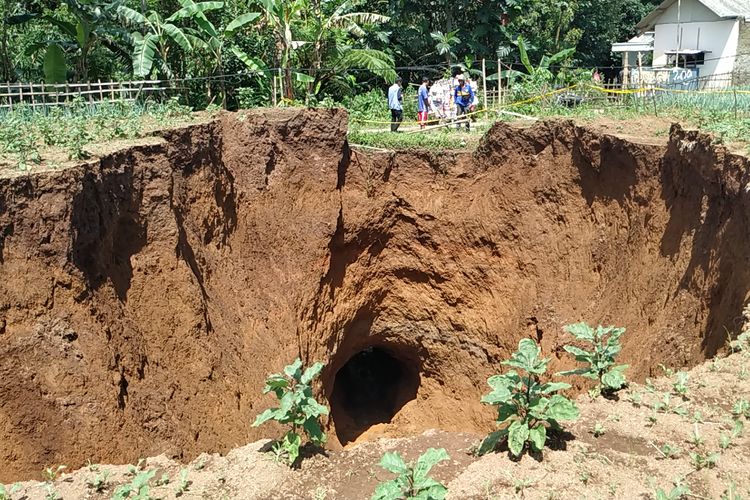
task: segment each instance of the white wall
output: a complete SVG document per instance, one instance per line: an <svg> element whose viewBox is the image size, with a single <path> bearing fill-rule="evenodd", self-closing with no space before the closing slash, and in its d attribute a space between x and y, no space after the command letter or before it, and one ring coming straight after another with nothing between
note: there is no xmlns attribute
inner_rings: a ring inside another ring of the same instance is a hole
<svg viewBox="0 0 750 500"><path fill-rule="evenodd" d="M698 0L681 0L681 5L679 9L681 22L708 22L722 20L715 13L706 7ZM678 2L675 2L660 16L656 23L665 24L672 23L677 23L678 17Z"/></svg>
<svg viewBox="0 0 750 500"><path fill-rule="evenodd" d="M682 32L681 50L691 49L711 51L705 54L706 61L704 65L698 67L701 77L732 72L737 52L739 36L739 20L723 20L719 21L683 22L680 25ZM676 23L657 24L655 30L653 67L663 66L667 65L667 56L664 51L678 49L677 24ZM662 23L661 18L656 23Z"/></svg>

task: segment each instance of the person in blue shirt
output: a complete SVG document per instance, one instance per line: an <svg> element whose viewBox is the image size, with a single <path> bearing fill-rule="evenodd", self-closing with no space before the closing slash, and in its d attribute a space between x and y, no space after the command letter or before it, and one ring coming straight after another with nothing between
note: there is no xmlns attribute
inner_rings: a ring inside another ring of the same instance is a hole
<svg viewBox="0 0 750 500"><path fill-rule="evenodd" d="M388 103L391 113L391 132L397 132L398 129L403 118L403 109L402 105L403 101L402 81L401 77L397 77L394 84L388 89Z"/></svg>
<svg viewBox="0 0 750 500"><path fill-rule="evenodd" d="M470 85L465 80L463 74L457 75L458 85L455 89L454 96L454 100L457 110L455 119L460 120L463 118L466 122L466 130L470 131L470 121L466 115L468 110L472 106L474 98L474 93ZM457 124L457 130L460 129L460 124Z"/></svg>
<svg viewBox="0 0 750 500"><path fill-rule="evenodd" d="M418 121L420 125L420 128L425 128L428 119L429 103L429 90L432 84L431 80L427 77L423 77L422 84L419 88L418 93Z"/></svg>

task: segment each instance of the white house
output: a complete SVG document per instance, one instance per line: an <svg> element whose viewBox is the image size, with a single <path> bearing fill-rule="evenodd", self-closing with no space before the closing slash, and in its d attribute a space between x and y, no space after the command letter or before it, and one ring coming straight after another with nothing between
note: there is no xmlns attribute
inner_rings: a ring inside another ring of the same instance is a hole
<svg viewBox="0 0 750 500"><path fill-rule="evenodd" d="M623 77L624 84L655 83L701 87L720 87L750 83L750 0L665 0L635 26L641 35L627 42L613 44L612 51L623 53L623 66L627 67ZM650 57L650 65L643 61Z"/></svg>

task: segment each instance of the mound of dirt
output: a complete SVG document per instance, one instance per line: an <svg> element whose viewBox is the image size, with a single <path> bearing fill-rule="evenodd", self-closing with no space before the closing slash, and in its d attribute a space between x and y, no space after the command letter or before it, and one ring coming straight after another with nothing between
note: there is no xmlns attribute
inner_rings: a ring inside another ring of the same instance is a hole
<svg viewBox="0 0 750 500"><path fill-rule="evenodd" d="M627 326L623 361L631 364L630 377L645 377L659 365L692 365L714 354L741 324L740 311L750 289L747 160L710 144L707 137L673 127L668 146L637 144L562 122L541 123L529 130L496 124L475 154L410 152L368 155L350 151L346 142L346 114L334 110L277 111L222 115L217 121L163 133L163 141L122 151L80 167L0 181L0 429L0 481L34 477L48 464L80 466L88 461L122 463L157 454L188 461L202 452L222 452L272 433L273 429L250 429L249 423L272 399L260 396L264 378L296 357L326 362L319 392L333 407L328 428L335 446L379 435L401 436L429 429L483 433L492 427L492 412L478 404L485 380L523 337L537 338L556 369L571 366L563 352L562 325L581 320Z"/></svg>

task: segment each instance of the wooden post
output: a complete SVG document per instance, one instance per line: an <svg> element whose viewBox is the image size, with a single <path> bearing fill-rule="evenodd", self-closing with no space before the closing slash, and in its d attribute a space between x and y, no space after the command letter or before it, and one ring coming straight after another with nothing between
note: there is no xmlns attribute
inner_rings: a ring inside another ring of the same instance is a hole
<svg viewBox="0 0 750 500"><path fill-rule="evenodd" d="M737 92L736 88L733 89L734 99L734 118L737 119L738 115L737 96Z"/></svg>
<svg viewBox="0 0 750 500"><path fill-rule="evenodd" d="M42 79L41 84L42 106L44 111L46 112L47 108L46 103L46 93L45 84L43 80Z"/></svg>
<svg viewBox="0 0 750 500"><path fill-rule="evenodd" d="M7 82L8 99L10 107L10 110L13 111L13 99L12 95L10 82Z"/></svg>
<svg viewBox="0 0 750 500"><path fill-rule="evenodd" d="M484 57L482 60L482 67L483 89L483 100L484 110L488 109L487 102L487 90L486 67L486 63Z"/></svg>
<svg viewBox="0 0 750 500"><path fill-rule="evenodd" d="M273 90L273 98L270 100L273 102L273 106L276 107L276 75L272 74L271 75L271 80L273 80L273 86L272 84Z"/></svg>
<svg viewBox="0 0 750 500"><path fill-rule="evenodd" d="M101 79L98 79L97 83L98 83L99 90L100 104L104 102L104 98L103 94L102 85Z"/></svg>
<svg viewBox="0 0 750 500"><path fill-rule="evenodd" d="M501 77L502 67L502 61L499 57L497 61L498 68L497 72L498 90L498 97L499 105L501 106L503 105L502 92L502 81Z"/></svg>

